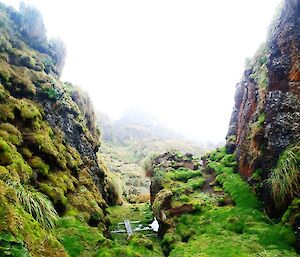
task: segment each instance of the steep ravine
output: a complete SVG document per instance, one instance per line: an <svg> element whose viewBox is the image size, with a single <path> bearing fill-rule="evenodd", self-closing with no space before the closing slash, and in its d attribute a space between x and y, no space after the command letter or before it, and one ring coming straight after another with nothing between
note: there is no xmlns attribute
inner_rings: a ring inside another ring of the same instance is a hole
<svg viewBox="0 0 300 257"><path fill-rule="evenodd" d="M234 108L227 137L226 147L219 148L205 155L200 159L191 154L172 150L153 157L146 166L146 172L151 178L151 204L113 206L121 201L115 181L107 175L109 171L102 158L96 159L100 144L93 108L88 97L76 87L59 79L64 60L64 51L61 42L48 40L41 16L35 8L24 5L19 12L0 3L0 256L31 257L47 256L96 257L124 256L129 257L153 256L188 257L192 256L215 257L249 257L298 256L296 250L300 251L300 186L300 133L300 55L300 0L285 0L270 29L267 42L247 65L243 78L237 86ZM136 234L129 238L113 236L109 231L122 220L143 219L147 222L151 221L151 210L159 225L159 238Z"/></svg>

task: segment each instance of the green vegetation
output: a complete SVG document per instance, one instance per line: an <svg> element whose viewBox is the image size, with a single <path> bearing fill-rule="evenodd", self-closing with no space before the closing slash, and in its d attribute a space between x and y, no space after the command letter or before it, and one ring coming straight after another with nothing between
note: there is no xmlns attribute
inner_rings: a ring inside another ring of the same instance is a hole
<svg viewBox="0 0 300 257"><path fill-rule="evenodd" d="M9 123L3 123L1 124L0 125L0 138L1 136L4 140L8 141L14 145L19 145L21 144L23 139L22 140L22 135L21 133L16 127Z"/></svg>
<svg viewBox="0 0 300 257"><path fill-rule="evenodd" d="M259 117L258 118L257 124L258 126L262 126L265 121L265 113L261 113Z"/></svg>
<svg viewBox="0 0 300 257"><path fill-rule="evenodd" d="M93 155L99 146L99 132L96 128L94 114L91 104L87 96L79 91L70 83L61 83L58 79L64 62L65 50L62 41L58 39L48 42L44 25L40 12L33 7L23 4L19 12L0 3L0 138L0 256L53 256L64 257L68 256L63 246L52 233L56 230L57 221L61 215L77 212L82 224L88 228L88 224L98 227L98 233L103 237L108 221L105 217L106 204L99 189L103 189L107 197L107 182L104 174L98 166L97 160ZM79 153L80 147L85 150Z"/></svg>
<svg viewBox="0 0 300 257"><path fill-rule="evenodd" d="M300 187L298 182L300 177L299 164L300 166L300 145L295 145L297 146L292 146L286 149L280 156L278 160L277 165L273 170L268 181L271 185L272 193L275 203L279 206L283 204L286 199L292 199L297 196L299 196L300 191Z"/></svg>
<svg viewBox="0 0 300 257"><path fill-rule="evenodd" d="M97 256L105 256L109 257L116 256L143 257L145 256L154 257L162 257L163 255L160 245L160 241L157 237L153 236L145 236L152 233L149 231L142 232L137 232L133 234L127 242L127 234L113 234L113 243L110 250L106 249L101 250ZM108 207L110 222L111 220L111 229L113 230L118 228L118 223L122 222L128 219L131 221L141 221L141 224L145 225L149 225L153 220L153 216L149 202L146 204L125 204L121 206Z"/></svg>
<svg viewBox="0 0 300 257"><path fill-rule="evenodd" d="M67 252L72 257L77 257L81 256L92 257L98 256L117 257L121 256L136 257L162 257L163 255L160 248L159 240L154 237L146 237L144 233L134 234L127 242L127 234L113 234L113 241L103 236L103 228L97 227L91 227L80 220L80 213L76 212L68 212L69 216L60 219L58 226L54 231L55 235L63 245ZM136 220L141 220L143 224L149 224L153 219L149 204L133 204L135 205L125 204L127 205L109 207L109 216L112 228L116 227L119 222L123 222L125 219Z"/></svg>
<svg viewBox="0 0 300 257"><path fill-rule="evenodd" d="M181 181L186 182L190 179L197 176L201 175L202 174L198 171L194 171L186 168L180 168L173 173L173 177L176 181L177 180Z"/></svg>
<svg viewBox="0 0 300 257"><path fill-rule="evenodd" d="M113 173L118 174L121 180L124 199L134 202L133 199L137 199L139 195L143 195L149 193L150 183L150 178L153 174L152 162L159 153L176 149L182 152L192 153L199 156L205 149L205 147L196 143L187 140L173 131L167 128L154 117L146 113L134 110L131 110L117 121L113 121L106 115L102 113L98 113L98 124L102 131L102 137L103 141L100 149L99 155L101 159L105 158L109 168Z"/></svg>
<svg viewBox="0 0 300 257"><path fill-rule="evenodd" d="M210 189L204 188L200 188L192 191L186 190L179 195L173 194L169 194L171 207L166 207L163 203L165 198L158 199L166 189L162 190L156 195L153 208L156 217L159 218L159 214L162 209L166 216L165 222L170 226L163 238L162 245L164 251L169 257L196 256L222 256L226 257L243 256L297 256L293 247L295 243L295 236L291 226L280 223L277 224L266 216L261 208L261 203L250 186L243 179L239 174L235 173L237 163L235 155L226 154L226 149L220 148L205 156L207 166L202 173L202 177L196 179L207 179L211 181ZM165 170L165 173L160 172L161 180L164 188L173 188L174 183L183 183L187 186L191 180L183 181L166 182L173 177L169 175L169 171ZM295 217L295 211L299 210L298 202L294 202L286 216L285 220ZM188 204L193 204L193 211L187 211L180 212L174 217L168 215L168 213L177 213L173 211L183 209ZM206 190L206 193L202 193L201 190ZM215 180L211 179L216 176ZM157 164L159 168L160 163Z"/></svg>
<svg viewBox="0 0 300 257"><path fill-rule="evenodd" d="M17 239L12 235L4 232L0 232L0 250L1 256L5 256L22 257L28 257L30 256L28 251L24 245L24 241L23 243L22 241Z"/></svg>
<svg viewBox="0 0 300 257"><path fill-rule="evenodd" d="M36 8L22 4L19 12L0 4L0 241L0 256L27 257L31 256L86 257L124 256L133 257L163 257L163 251L170 256L222 256L226 257L245 256L297 256L294 250L295 236L290 225L299 219L300 204L299 195L299 145L290 147L282 153L269 179L274 200L279 206L289 199L291 203L282 218L282 223L276 223L263 213L261 203L250 186L237 172L237 162L235 154L228 154L223 146L204 157L206 167L201 167L198 157L176 151L170 151L163 155L153 155L145 161L150 154L175 148L194 153L200 153L202 148L185 140L161 125L153 126L143 114L137 124L130 115L113 124L108 124L102 136L108 138L97 163L94 155L99 146L99 132L95 124L93 108L87 95L69 83L63 83L58 80L64 65L66 50L61 38L48 41L42 16ZM266 116L262 108L268 82L267 69L268 49L263 46L247 67L250 82L255 84L258 91L258 111L249 132L254 138L262 134ZM140 221L145 225L153 221L153 213L160 223L161 232L164 236L161 242L157 237L148 237L145 231L127 238L127 234L114 234L109 240L108 225L113 229L118 228L118 223L127 219ZM153 181L154 200L151 207L149 201L149 179L144 177L143 164L146 171ZM128 198L145 204L126 204L107 208L107 204L123 204L122 191ZM260 181L262 171L258 169L252 176L252 180ZM238 139L233 134L227 141L234 142ZM121 176L108 172L111 168ZM106 166L103 155L108 155Z"/></svg>
<svg viewBox="0 0 300 257"><path fill-rule="evenodd" d="M50 99L55 101L60 99L61 98L61 94L58 89L54 86L50 84L43 84L41 88L43 93Z"/></svg>
<svg viewBox="0 0 300 257"><path fill-rule="evenodd" d="M61 219L58 227L55 231L55 235L62 244L68 253L71 257L84 256L95 256L101 247L106 244L109 247L109 242L103 235L102 231L96 228L89 227L88 225L81 222L74 217L70 217L66 217Z"/></svg>
<svg viewBox="0 0 300 257"><path fill-rule="evenodd" d="M37 173L40 173L45 176L46 175L48 174L49 170L49 165L45 164L40 157L35 156L34 158L33 156L33 158L29 160L29 164L33 169L37 169Z"/></svg>
<svg viewBox="0 0 300 257"><path fill-rule="evenodd" d="M267 88L268 84L268 80L267 71L268 71L267 66L267 56L268 50L264 44L262 45L261 45L255 56L249 64L248 68L252 69L252 73L249 77L255 81L260 89L262 89Z"/></svg>
<svg viewBox="0 0 300 257"><path fill-rule="evenodd" d="M58 215L51 202L47 197L39 192L31 190L24 188L21 184L11 180L8 180L4 182L9 186L15 189L18 201L21 205L25 211L32 215L35 219L37 221L45 228L50 229L54 228L58 220Z"/></svg>

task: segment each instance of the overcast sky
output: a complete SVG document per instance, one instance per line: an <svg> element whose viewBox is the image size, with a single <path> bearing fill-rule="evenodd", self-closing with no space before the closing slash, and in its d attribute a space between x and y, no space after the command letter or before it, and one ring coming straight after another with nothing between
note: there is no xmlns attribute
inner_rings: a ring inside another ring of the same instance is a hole
<svg viewBox="0 0 300 257"><path fill-rule="evenodd" d="M50 36L60 36L66 43L68 54L62 78L80 86L90 95L96 109L105 112L113 118L118 118L124 111L133 106L154 113L168 126L205 140L221 141L225 138L233 104L235 86L242 76L245 58L253 55L260 44L265 40L267 29L280 0L180 0L105 0L68 1L64 0L28 0L24 2L36 5L42 13ZM18 7L19 0L0 0L1 1Z"/></svg>

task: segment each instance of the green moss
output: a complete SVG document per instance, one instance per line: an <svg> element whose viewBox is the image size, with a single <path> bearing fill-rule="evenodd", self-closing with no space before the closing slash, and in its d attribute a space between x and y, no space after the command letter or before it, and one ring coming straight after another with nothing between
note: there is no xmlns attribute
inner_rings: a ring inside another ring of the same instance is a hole
<svg viewBox="0 0 300 257"><path fill-rule="evenodd" d="M210 161L207 166L208 168L214 171L218 174L222 172L222 170L224 167L221 163L213 161Z"/></svg>
<svg viewBox="0 0 300 257"><path fill-rule="evenodd" d="M17 173L19 177L22 181L27 182L32 175L33 173L31 167L27 164L19 153L18 153L14 155L14 162L6 167L8 171L9 170L11 174L15 174Z"/></svg>
<svg viewBox="0 0 300 257"><path fill-rule="evenodd" d="M46 196L35 190L32 187L24 186L20 183L13 180L6 180L5 183L6 185L15 190L17 198L18 203L25 211L33 216L35 220L39 222L44 228L48 229L52 229L55 225L57 223L58 215L52 204Z"/></svg>
<svg viewBox="0 0 300 257"><path fill-rule="evenodd" d="M222 158L220 162L221 162L221 164L227 167L233 167L237 166L236 157L236 155L234 154L228 154L226 155Z"/></svg>
<svg viewBox="0 0 300 257"><path fill-rule="evenodd" d="M93 212L97 213L102 216L103 220L104 218L104 214L102 208L104 209L106 204L103 199L99 191L94 184L89 186L91 187L87 188L86 186L80 185L76 188L76 191L71 194L68 194L68 198L69 202L67 207L70 208L74 208L78 210L83 213L86 221L90 219ZM81 184L80 181L79 184Z"/></svg>
<svg viewBox="0 0 300 257"><path fill-rule="evenodd" d="M70 192L74 192L75 190L75 185L79 183L78 182L77 179L72 176L70 171L60 171L62 172L57 172L48 174L47 177L52 185L56 187L61 188L64 192L65 193Z"/></svg>
<svg viewBox="0 0 300 257"><path fill-rule="evenodd" d="M0 76L4 82L8 82L11 77L11 69L9 69L7 65L0 65Z"/></svg>
<svg viewBox="0 0 300 257"><path fill-rule="evenodd" d="M25 159L30 159L32 156L32 152L26 147L22 147L20 150L20 151L22 155Z"/></svg>
<svg viewBox="0 0 300 257"><path fill-rule="evenodd" d="M4 166L0 166L0 179L2 179L9 176L9 172Z"/></svg>
<svg viewBox="0 0 300 257"><path fill-rule="evenodd" d="M227 141L231 142L235 142L236 140L236 135L230 135L227 139Z"/></svg>
<svg viewBox="0 0 300 257"><path fill-rule="evenodd" d="M278 256L282 254L285 256L297 256L292 247L295 241L295 237L291 228L280 225L273 224L268 222L263 213L257 210L237 207L214 207L198 214L186 214L180 217L174 233L164 235L163 244L167 247L166 251L171 251L169 256L197 256L222 256L226 257L237 256L261 256L262 253L267 254L262 256Z"/></svg>
<svg viewBox="0 0 300 257"><path fill-rule="evenodd" d="M36 156L35 156L28 161L28 162L31 167L32 168L38 171L38 173L39 173L45 176L46 175L48 174L50 167L45 163L43 161L40 157Z"/></svg>
<svg viewBox="0 0 300 257"><path fill-rule="evenodd" d="M23 241L15 238L12 234L5 232L1 232L0 230L0 253L2 253L1 256L5 256L22 257L29 257L30 255Z"/></svg>
<svg viewBox="0 0 300 257"><path fill-rule="evenodd" d="M30 56L25 54L26 55L22 55L20 59L20 61L22 64L23 65L28 68L31 69L35 69L36 67L36 63L35 59Z"/></svg>
<svg viewBox="0 0 300 257"><path fill-rule="evenodd" d="M31 100L25 99L21 99L17 101L17 103L16 107L20 112L21 117L24 121L28 119L29 120L42 119L42 116L39 110Z"/></svg>
<svg viewBox="0 0 300 257"><path fill-rule="evenodd" d="M20 206L15 204L8 203L4 205L2 203L0 206L0 230L10 234L14 235L17 240L24 242L24 246L30 251L30 256L55 256L59 253L63 255L64 254L64 250L60 243L47 231L43 229L37 221L28 213L23 210Z"/></svg>
<svg viewBox="0 0 300 257"><path fill-rule="evenodd" d="M124 256L157 257L162 257L163 255L160 246L160 240L154 236L149 237L145 237L144 234L149 234L149 230L148 232L137 232L132 235L127 242L127 234L112 234L113 238L112 244L110 248L105 248L99 249L98 256L107 256L111 257ZM149 204L125 204L122 206L113 206L108 208L109 213L109 218L111 222L111 230L114 230L118 228L118 223L122 222L130 217L131 222L137 220L142 221L142 224L147 225L151 223L153 219Z"/></svg>
<svg viewBox="0 0 300 257"><path fill-rule="evenodd" d="M260 127L264 124L265 120L265 113L261 113L259 117L258 118L257 125Z"/></svg>
<svg viewBox="0 0 300 257"><path fill-rule="evenodd" d="M3 123L1 124L0 125L0 137L1 137L7 141L8 141L15 145L20 145L22 142L22 135L21 133L16 127L9 123Z"/></svg>
<svg viewBox="0 0 300 257"><path fill-rule="evenodd" d="M34 94L36 93L36 89L31 79L31 71L24 67L20 67L10 66L7 62L0 60L0 77L8 88L11 86L9 83L14 84L14 91L19 92L30 94Z"/></svg>
<svg viewBox="0 0 300 257"><path fill-rule="evenodd" d="M197 207L199 211L188 214L184 214L172 220L176 225L175 229L169 229L163 239L162 244L165 254L170 257L211 256L237 257L242 256L297 256L293 248L295 241L295 237L292 227L274 223L268 219L261 209L261 203L248 183L244 181L240 175L235 173L237 163L234 155L228 155L224 151L219 149L208 155L208 167L217 173L218 192L214 191L210 195L191 190L181 191L178 196L174 193L171 199L171 206L174 207L180 206L187 201ZM189 182L199 178L194 178L184 183L181 181L171 182L170 187L177 192L178 188L186 186ZM294 204L294 210L298 211L298 205ZM291 215L291 211L286 214L288 220ZM233 206L230 200L234 202Z"/></svg>
<svg viewBox="0 0 300 257"><path fill-rule="evenodd" d="M189 179L187 182L187 186L188 188L192 188L193 190L200 189L203 185L205 181L205 179L203 178L198 178L194 179Z"/></svg>
<svg viewBox="0 0 300 257"><path fill-rule="evenodd" d="M181 195L180 195L179 199L181 199L179 200L183 202L187 202L191 199L188 198L190 197L185 194Z"/></svg>
<svg viewBox="0 0 300 257"><path fill-rule="evenodd" d="M251 208L257 209L261 208L261 204L249 185L241 178L239 174L233 174L223 173L217 176L217 181L222 184L225 190L231 197L235 203L238 207Z"/></svg>
<svg viewBox="0 0 300 257"><path fill-rule="evenodd" d="M261 176L263 172L264 171L260 168L258 169L256 169L253 173L251 177L252 179L256 181L260 180Z"/></svg>
<svg viewBox="0 0 300 257"><path fill-rule="evenodd" d="M185 168L180 168L174 172L173 177L176 181L177 180L185 182L190 179L197 176L201 176L202 175L200 171L199 170L195 171Z"/></svg>
<svg viewBox="0 0 300 257"><path fill-rule="evenodd" d="M153 242L148 238L142 235L134 235L130 238L129 242L129 246L132 246L134 248L144 247L149 250L152 250L154 247Z"/></svg>
<svg viewBox="0 0 300 257"><path fill-rule="evenodd" d="M162 190L158 192L152 205L152 209L155 216L155 217L159 217L161 216L161 212L163 209L164 205L166 205L166 202L170 201L171 197L172 197L173 193L172 191L166 189L162 189Z"/></svg>
<svg viewBox="0 0 300 257"><path fill-rule="evenodd" d="M149 203L137 204L126 204L126 203L121 206L112 206L108 207L109 217L112 224L116 224L120 222L122 222L130 217L130 219L134 221L137 220L142 221L143 224L149 224L153 219L153 215L150 204Z"/></svg>
<svg viewBox="0 0 300 257"><path fill-rule="evenodd" d="M4 86L0 83L0 101L5 101L6 99L9 95L9 93L5 90Z"/></svg>
<svg viewBox="0 0 300 257"><path fill-rule="evenodd" d="M67 165L70 169L79 167L80 166L83 164L81 157L77 150L69 145L67 145L66 150L67 151L65 155L66 157Z"/></svg>
<svg viewBox="0 0 300 257"><path fill-rule="evenodd" d="M57 187L44 183L38 183L39 190L48 196L54 204L58 204L59 203L63 204L65 206L67 205L68 201L67 197L66 197L62 188Z"/></svg>
<svg viewBox="0 0 300 257"><path fill-rule="evenodd" d="M3 165L7 165L12 163L13 161L13 157L12 150L8 143L2 138L0 138L0 164Z"/></svg>
<svg viewBox="0 0 300 257"><path fill-rule="evenodd" d="M213 161L220 161L225 155L226 157L227 152L226 154L226 148L224 147L220 147L222 148L217 148L216 150L211 152L210 155L210 160Z"/></svg>
<svg viewBox="0 0 300 257"><path fill-rule="evenodd" d="M267 59L268 54L268 50L264 43L257 52L255 57L253 59L249 68L250 70L251 68L252 72L249 77L255 81L260 89L267 88L269 82L268 79L268 74L267 63L268 57Z"/></svg>
<svg viewBox="0 0 300 257"><path fill-rule="evenodd" d="M10 103L2 103L4 104L0 104L0 119L5 122L10 120L14 120L15 118L14 111L15 107L14 104Z"/></svg>
<svg viewBox="0 0 300 257"><path fill-rule="evenodd" d="M41 87L43 93L50 99L54 101L58 100L60 99L62 94L61 94L56 87L49 83L46 84L43 84Z"/></svg>
<svg viewBox="0 0 300 257"><path fill-rule="evenodd" d="M283 223L287 223L294 224L296 219L298 219L300 216L299 217L300 205L300 200L299 198L295 198L289 206L288 208L282 217L282 219L281 219Z"/></svg>
<svg viewBox="0 0 300 257"><path fill-rule="evenodd" d="M51 128L44 123L43 122L41 129L40 129L34 134L30 138L34 144L36 144L42 152L51 156L56 160L57 164L59 164L61 168L66 169L67 167L67 163L66 159L64 155L66 154L66 148L59 140L54 134Z"/></svg>
<svg viewBox="0 0 300 257"><path fill-rule="evenodd" d="M23 181L27 181L32 174L32 170L30 166L25 162L21 154L18 153L16 147L2 138L0 136L0 165L4 165L11 173L12 174L18 174L18 175Z"/></svg>
<svg viewBox="0 0 300 257"><path fill-rule="evenodd" d="M56 229L55 234L66 250L71 257L84 256L95 256L101 247L105 246L110 246L111 244L103 235L101 230L94 228L90 227L83 223L73 217L65 217L60 220L59 227Z"/></svg>
<svg viewBox="0 0 300 257"><path fill-rule="evenodd" d="M234 173L234 168L232 167L224 167L221 169L221 173L232 174Z"/></svg>

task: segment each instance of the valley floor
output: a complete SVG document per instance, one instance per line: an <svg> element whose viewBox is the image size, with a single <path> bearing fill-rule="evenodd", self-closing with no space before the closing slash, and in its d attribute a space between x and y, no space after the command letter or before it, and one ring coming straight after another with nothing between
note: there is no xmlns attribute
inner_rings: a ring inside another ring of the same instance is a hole
<svg viewBox="0 0 300 257"><path fill-rule="evenodd" d="M291 226L285 223L269 219L263 211L261 203L247 182L243 180L239 174L234 172L236 167L235 156L226 153L225 149L220 148L203 158L203 166L198 158L188 154L184 155L179 152L168 152L154 159L152 183L160 185L158 191L153 194L154 187L150 188L154 200L152 206L148 203L132 204L125 202L120 206L111 206L107 208L107 220L110 224L108 232L101 226L87 225L80 217L79 213L67 213L61 220L54 232L56 237L64 247L67 253L72 257L181 257L271 257L282 256L289 257L298 256L294 249L295 243L295 235ZM154 214L161 227L159 232L165 236L159 238L153 230L136 231L128 238L124 225L124 220L130 220L133 230L149 227L154 219ZM114 233L121 230L124 233Z"/></svg>

